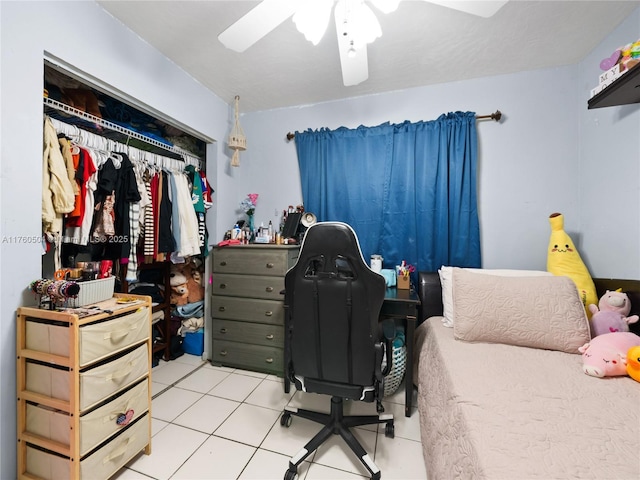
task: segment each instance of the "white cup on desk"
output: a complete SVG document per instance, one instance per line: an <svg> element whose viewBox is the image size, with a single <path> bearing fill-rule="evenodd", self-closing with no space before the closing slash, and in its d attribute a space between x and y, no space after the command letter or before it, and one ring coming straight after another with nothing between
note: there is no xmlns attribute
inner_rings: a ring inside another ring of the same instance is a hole
<svg viewBox="0 0 640 480"><path fill-rule="evenodd" d="M373 254L375 255L371 255L371 260L370 267L374 272L379 273L380 273L382 269L383 257L380 255Z"/></svg>

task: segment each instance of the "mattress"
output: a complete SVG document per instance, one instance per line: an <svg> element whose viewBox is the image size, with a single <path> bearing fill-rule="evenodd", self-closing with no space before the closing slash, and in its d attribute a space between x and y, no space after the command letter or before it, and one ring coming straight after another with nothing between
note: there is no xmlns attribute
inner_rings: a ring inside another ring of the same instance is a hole
<svg viewBox="0 0 640 480"><path fill-rule="evenodd" d="M474 478L503 479L640 479L640 455L637 450L640 439L640 384L628 377L597 378L586 375L581 370L582 360L581 355L499 344L467 343L453 339L453 329L442 326L442 317L430 317L416 331L414 380L418 388L418 406L425 463L429 480Z"/></svg>

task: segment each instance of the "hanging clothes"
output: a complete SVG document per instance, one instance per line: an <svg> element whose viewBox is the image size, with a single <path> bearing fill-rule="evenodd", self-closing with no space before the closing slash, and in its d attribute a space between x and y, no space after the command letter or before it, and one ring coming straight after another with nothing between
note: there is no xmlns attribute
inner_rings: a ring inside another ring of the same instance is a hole
<svg viewBox="0 0 640 480"><path fill-rule="evenodd" d="M189 179L191 186L191 194L192 202L198 224L198 237L200 252L202 255L206 256L208 252L207 244L208 240L208 235L206 227L206 220L205 216L206 210L204 202L204 195L201 178L194 166L188 165L185 169L186 174Z"/></svg>
<svg viewBox="0 0 640 480"><path fill-rule="evenodd" d="M187 257L200 254L200 247L198 229L198 222L192 202L188 178L183 174L175 174L174 177L176 185L177 198L180 220L180 245L177 252L181 257Z"/></svg>

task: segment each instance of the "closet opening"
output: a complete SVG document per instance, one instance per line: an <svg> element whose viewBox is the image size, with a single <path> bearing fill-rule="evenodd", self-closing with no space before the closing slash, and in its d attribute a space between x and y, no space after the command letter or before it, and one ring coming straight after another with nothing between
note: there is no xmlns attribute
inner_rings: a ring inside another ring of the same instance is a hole
<svg viewBox="0 0 640 480"><path fill-rule="evenodd" d="M50 167L43 172L43 278L65 278L82 283L112 277L114 292L151 295L153 303L154 361L175 359L184 353L183 340L187 333L201 334L204 327L205 269L208 246L206 212L212 205L212 190L206 176L206 145L214 141L197 135L190 129L93 79L82 73L45 58L43 99L44 141L44 160ZM188 353L203 355L204 343L190 340Z"/></svg>

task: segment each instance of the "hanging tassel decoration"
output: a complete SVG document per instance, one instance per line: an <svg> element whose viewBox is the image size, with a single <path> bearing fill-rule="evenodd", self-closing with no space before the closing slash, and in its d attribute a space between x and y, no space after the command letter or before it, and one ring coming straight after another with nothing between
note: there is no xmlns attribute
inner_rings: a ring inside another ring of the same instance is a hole
<svg viewBox="0 0 640 480"><path fill-rule="evenodd" d="M246 150L247 141L239 121L239 96L235 95L235 123L229 138L229 148L234 150L231 162L231 166L236 167L240 166L239 157L239 152Z"/></svg>

